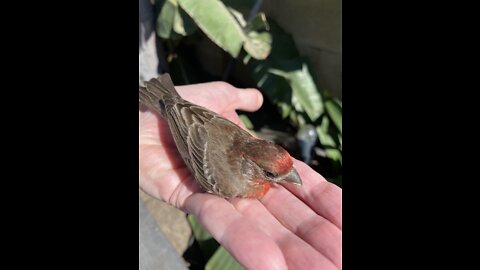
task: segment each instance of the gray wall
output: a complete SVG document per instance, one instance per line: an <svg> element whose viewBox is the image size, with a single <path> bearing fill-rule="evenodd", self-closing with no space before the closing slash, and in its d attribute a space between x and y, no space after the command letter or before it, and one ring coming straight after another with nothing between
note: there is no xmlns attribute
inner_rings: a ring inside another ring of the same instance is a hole
<svg viewBox="0 0 480 270"><path fill-rule="evenodd" d="M270 17L276 20L281 27L291 34L292 34L299 50L302 55L308 57L314 69L314 72L320 86L327 89L334 95L338 97L342 96L341 64L342 42L342 0L297 0L293 1L283 0L264 0L262 10Z"/></svg>

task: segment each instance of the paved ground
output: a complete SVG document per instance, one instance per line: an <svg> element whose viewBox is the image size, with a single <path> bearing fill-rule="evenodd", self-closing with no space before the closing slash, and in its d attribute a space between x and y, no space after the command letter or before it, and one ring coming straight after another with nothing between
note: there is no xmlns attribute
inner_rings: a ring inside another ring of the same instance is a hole
<svg viewBox="0 0 480 270"><path fill-rule="evenodd" d="M191 233L190 227L186 218L185 213L154 198L139 190L141 202L148 213L143 213L140 211L140 238L141 253L144 252L142 258L149 258L143 260L143 265L139 268L144 269L178 269L180 268L165 264L167 260L170 265L174 260L168 257L175 257L172 252L177 253L179 261L187 248ZM159 260L164 265L158 265ZM159 228L161 232L155 231ZM157 266L153 267L156 262ZM186 265L183 259L182 262Z"/></svg>
<svg viewBox="0 0 480 270"><path fill-rule="evenodd" d="M144 203L145 206L153 217L164 234L179 255L182 256L188 245L191 232L185 213L165 203L153 198L140 190L140 197Z"/></svg>

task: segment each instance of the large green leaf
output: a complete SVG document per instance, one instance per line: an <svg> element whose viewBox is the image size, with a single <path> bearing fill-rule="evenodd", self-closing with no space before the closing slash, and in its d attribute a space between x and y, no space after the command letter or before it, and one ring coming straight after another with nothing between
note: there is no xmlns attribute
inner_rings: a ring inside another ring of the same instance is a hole
<svg viewBox="0 0 480 270"><path fill-rule="evenodd" d="M315 84L306 64L304 62L301 69L287 72L282 70L276 69L270 69L271 73L281 76L288 80L291 86L293 91L293 95L292 102L295 107L297 111L301 111L298 105L300 105L307 114L312 122L318 119L318 118L324 111L323 103L322 98Z"/></svg>
<svg viewBox="0 0 480 270"><path fill-rule="evenodd" d="M221 269L236 270L240 270L244 269L228 252L223 246L220 246L214 254L207 263L205 267L206 270L217 270Z"/></svg>
<svg viewBox="0 0 480 270"><path fill-rule="evenodd" d="M247 38L242 29L234 17L223 3L217 0L177 0L180 5L189 15L195 22L200 29L216 44L234 57L237 57L242 47L243 43Z"/></svg>

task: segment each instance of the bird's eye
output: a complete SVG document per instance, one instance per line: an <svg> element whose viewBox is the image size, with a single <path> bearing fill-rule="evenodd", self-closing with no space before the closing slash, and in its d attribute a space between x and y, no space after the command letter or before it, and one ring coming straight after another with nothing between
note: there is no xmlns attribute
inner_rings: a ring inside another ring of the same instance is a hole
<svg viewBox="0 0 480 270"><path fill-rule="evenodd" d="M267 177L271 178L275 178L277 175L271 172L265 170L264 172Z"/></svg>

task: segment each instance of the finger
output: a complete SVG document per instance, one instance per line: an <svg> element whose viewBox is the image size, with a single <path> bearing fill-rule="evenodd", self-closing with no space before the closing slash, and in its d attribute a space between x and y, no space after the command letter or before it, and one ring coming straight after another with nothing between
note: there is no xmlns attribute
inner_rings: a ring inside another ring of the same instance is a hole
<svg viewBox="0 0 480 270"><path fill-rule="evenodd" d="M190 195L185 201L184 204L186 211L197 216L203 226L211 233L213 237L227 249L237 261L241 263L246 269L287 269L285 259L280 249L273 240L264 233L259 230L248 221L226 200L210 194L200 193Z"/></svg>
<svg viewBox="0 0 480 270"><path fill-rule="evenodd" d="M319 174L306 164L300 161L294 159L294 164L303 181L303 186L284 185L288 190L303 201L318 214L324 217L341 229L342 229L342 189L336 185L327 181Z"/></svg>
<svg viewBox="0 0 480 270"><path fill-rule="evenodd" d="M262 105L263 103L263 97L261 93L256 89L248 88L246 89L238 89L238 91L235 91L237 97L234 102L233 107L234 105L234 109L238 109L251 112L258 110Z"/></svg>
<svg viewBox="0 0 480 270"><path fill-rule="evenodd" d="M282 251L287 261L287 265L289 269L336 269L335 265L324 255L320 253L300 238L293 234L282 225L258 200L232 199L231 202L235 207L243 216L275 241Z"/></svg>
<svg viewBox="0 0 480 270"><path fill-rule="evenodd" d="M270 190L261 200L265 206L285 227L308 243L339 267L341 266L341 241L342 233L340 229L328 220L316 213L302 201L287 190L283 186L279 186Z"/></svg>

